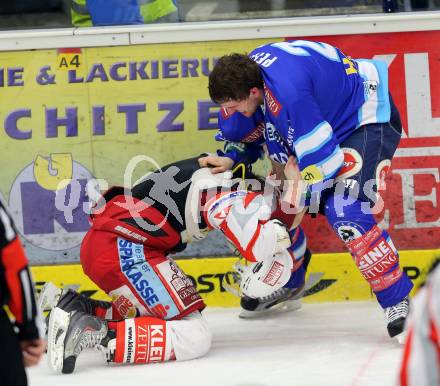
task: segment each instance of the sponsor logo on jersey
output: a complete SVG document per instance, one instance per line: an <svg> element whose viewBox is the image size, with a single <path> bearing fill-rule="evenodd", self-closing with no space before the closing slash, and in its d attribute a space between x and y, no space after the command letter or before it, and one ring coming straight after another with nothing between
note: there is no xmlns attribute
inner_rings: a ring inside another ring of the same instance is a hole
<svg viewBox="0 0 440 386"><path fill-rule="evenodd" d="M333 226L340 238L346 243L350 242L362 236L365 232L364 228L356 223L349 221L337 221Z"/></svg>
<svg viewBox="0 0 440 386"><path fill-rule="evenodd" d="M265 84L264 86L264 94L267 108L268 108L275 117L279 117L278 116L282 108L282 106L275 97L270 90Z"/></svg>
<svg viewBox="0 0 440 386"><path fill-rule="evenodd" d="M263 282L268 285L273 286L277 283L282 274L285 266L277 261L274 261L269 271L265 277L264 276Z"/></svg>
<svg viewBox="0 0 440 386"><path fill-rule="evenodd" d="M342 148L344 156L344 162L342 167L338 173L337 180L341 180L354 175L358 173L361 169L363 165L363 161L361 156L358 151L352 148Z"/></svg>
<svg viewBox="0 0 440 386"><path fill-rule="evenodd" d="M124 323L125 323L125 340L124 355L123 362L126 363L133 363L135 358L135 335L134 337L135 329L135 324L134 319L126 319Z"/></svg>
<svg viewBox="0 0 440 386"><path fill-rule="evenodd" d="M144 248L142 244L137 244L121 238L119 238L117 243L121 270L136 292L136 293L143 301L145 306L154 314L155 309L161 312L156 316L168 319L180 314L177 307L164 284L146 258L144 254ZM156 308L156 306L161 304L163 307Z"/></svg>
<svg viewBox="0 0 440 386"><path fill-rule="evenodd" d="M157 265L158 270L165 279L170 285L169 289L174 294L182 309L186 309L197 302L202 300L194 285L191 279L186 276L175 263L171 260L167 260Z"/></svg>
<svg viewBox="0 0 440 386"><path fill-rule="evenodd" d="M128 328L127 339L127 350L126 363L131 363L133 360L133 345L134 347L133 338L133 330L131 326Z"/></svg>
<svg viewBox="0 0 440 386"><path fill-rule="evenodd" d="M287 135L287 144L291 147L293 148L294 144L294 136L293 138L294 132L294 128L291 128L293 127L289 125Z"/></svg>
<svg viewBox="0 0 440 386"><path fill-rule="evenodd" d="M302 170L301 173L302 177L304 181L310 184L314 184L315 183L323 180L323 176L321 172L317 166L315 165L310 165Z"/></svg>
<svg viewBox="0 0 440 386"><path fill-rule="evenodd" d="M236 142L226 141L225 146L224 148L225 152L237 151L239 153L244 153L246 148L244 143L238 142Z"/></svg>
<svg viewBox="0 0 440 386"><path fill-rule="evenodd" d="M208 216L210 216L217 208L220 205L226 201L227 201L235 197L242 197L247 195L249 193L246 191L237 191L229 193L226 194L214 203L208 210Z"/></svg>
<svg viewBox="0 0 440 386"><path fill-rule="evenodd" d="M166 307L162 304L158 304L152 308L153 314L160 318L166 318L168 311L168 306Z"/></svg>
<svg viewBox="0 0 440 386"><path fill-rule="evenodd" d="M388 285L398 280L401 275L401 271L395 272L396 265L398 262L398 256L393 247L385 238L380 228L377 225L360 237L346 244L354 258L355 262L359 269L362 275L370 284L375 291L383 290ZM386 273L391 271L391 273Z"/></svg>
<svg viewBox="0 0 440 386"><path fill-rule="evenodd" d="M367 232L362 235L363 236L347 244L347 246L352 254L359 255L365 253L364 251L380 237L382 232L378 226L375 226Z"/></svg>
<svg viewBox="0 0 440 386"><path fill-rule="evenodd" d="M265 123L263 122L259 122L255 128L248 134L242 139L242 142L247 143L252 143L256 141L262 137L264 132L265 127Z"/></svg>
<svg viewBox="0 0 440 386"><path fill-rule="evenodd" d="M377 81L372 80L368 80L368 81L363 82L364 86L364 92L367 97L368 97L376 93L377 93L378 84Z"/></svg>
<svg viewBox="0 0 440 386"><path fill-rule="evenodd" d="M388 159L383 159L378 165L376 169L376 176L377 190L385 190L386 188L386 177L389 172L391 165L391 161Z"/></svg>
<svg viewBox="0 0 440 386"><path fill-rule="evenodd" d="M114 228L115 231L123 234L130 237L140 241L143 242L144 242L148 239L147 238L122 226L118 225Z"/></svg>
<svg viewBox="0 0 440 386"><path fill-rule="evenodd" d="M352 241L361 236L361 233L355 228L347 226L348 227L338 227L338 234L340 237L344 242L348 242Z"/></svg>
<svg viewBox="0 0 440 386"><path fill-rule="evenodd" d="M126 297L124 295L120 295L120 296L115 297L112 302L114 306L122 318L131 318L136 316L136 309L133 303Z"/></svg>
<svg viewBox="0 0 440 386"><path fill-rule="evenodd" d="M278 143L283 144L283 140L281 136L273 124L269 122L266 122L265 135L265 139L271 141L277 142Z"/></svg>
<svg viewBox="0 0 440 386"><path fill-rule="evenodd" d="M363 254L359 260L358 266L366 279L371 278L378 274L385 272L397 262L397 258L389 245L383 237L377 244L373 246Z"/></svg>
<svg viewBox="0 0 440 386"><path fill-rule="evenodd" d="M166 342L166 335L165 324L164 322L160 324L148 324L144 325L138 324L136 333L137 333L136 357L135 362L140 363L160 362L164 361Z"/></svg>

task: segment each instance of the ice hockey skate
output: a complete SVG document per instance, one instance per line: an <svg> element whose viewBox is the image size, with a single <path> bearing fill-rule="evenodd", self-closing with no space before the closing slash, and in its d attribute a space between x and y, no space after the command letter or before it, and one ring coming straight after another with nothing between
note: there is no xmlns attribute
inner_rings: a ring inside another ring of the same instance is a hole
<svg viewBox="0 0 440 386"><path fill-rule="evenodd" d="M300 309L302 305L301 300L305 292L317 284L323 275L323 273L311 273L302 287L298 288L281 288L269 295L264 297L254 299L246 296L242 296L240 303L242 309L239 315L240 318L246 319L257 318L269 315L293 311Z"/></svg>
<svg viewBox="0 0 440 386"><path fill-rule="evenodd" d="M67 312L57 307L51 311L50 315L48 331L48 347L47 351L48 363L51 369L58 373L73 373L77 358L84 349L100 346L107 346L108 339L104 339L107 335L108 329L105 321L94 316L78 311Z"/></svg>
<svg viewBox="0 0 440 386"><path fill-rule="evenodd" d="M74 311L80 311L94 315L97 307L106 309L111 307L111 303L106 301L100 301L92 299L70 288L59 288L50 282L47 282L41 290L38 300L38 307L42 312L49 311L56 307L60 308L67 312Z"/></svg>
<svg viewBox="0 0 440 386"><path fill-rule="evenodd" d="M52 282L46 282L40 291L38 296L37 305L39 309L42 313L49 311L56 306L63 290L54 285Z"/></svg>
<svg viewBox="0 0 440 386"><path fill-rule="evenodd" d="M387 327L388 333L391 338L396 337L399 343L403 344L405 339L405 323L409 313L409 298L405 297L402 301L393 306L385 308L385 315L387 322Z"/></svg>

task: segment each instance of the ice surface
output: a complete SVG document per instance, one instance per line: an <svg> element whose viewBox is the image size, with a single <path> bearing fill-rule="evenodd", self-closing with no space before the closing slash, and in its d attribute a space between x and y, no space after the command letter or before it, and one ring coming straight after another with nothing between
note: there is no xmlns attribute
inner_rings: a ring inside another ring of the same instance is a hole
<svg viewBox="0 0 440 386"><path fill-rule="evenodd" d="M213 341L211 350L206 357L186 362L173 362L149 365L119 366L105 364L101 353L93 350L86 351L80 356L74 373L69 375L52 374L44 359L39 366L28 370L30 386L139 386L357 386L393 386L401 356L402 346L387 336L383 312L375 302L356 302L354 303L306 304L300 310L256 320L244 320L237 318L239 309L207 309L204 313L213 330Z"/></svg>

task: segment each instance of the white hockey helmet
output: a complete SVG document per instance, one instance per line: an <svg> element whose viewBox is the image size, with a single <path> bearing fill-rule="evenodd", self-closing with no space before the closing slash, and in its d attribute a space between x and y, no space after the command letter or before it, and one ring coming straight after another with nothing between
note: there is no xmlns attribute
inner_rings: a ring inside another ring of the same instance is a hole
<svg viewBox="0 0 440 386"><path fill-rule="evenodd" d="M240 287L242 294L252 298L259 298L270 295L270 294L284 286L290 278L293 267L293 261L292 257L288 251L285 249L280 252L275 254L272 259L268 259L258 262L249 264L246 269L242 274L241 283Z"/></svg>

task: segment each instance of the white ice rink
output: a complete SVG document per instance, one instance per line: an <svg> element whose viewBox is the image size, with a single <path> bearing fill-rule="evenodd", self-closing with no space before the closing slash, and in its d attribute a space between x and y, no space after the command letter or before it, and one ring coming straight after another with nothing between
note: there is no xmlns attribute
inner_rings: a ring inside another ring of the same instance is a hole
<svg viewBox="0 0 440 386"><path fill-rule="evenodd" d="M207 309L204 313L213 331L212 349L206 357L188 362L173 362L149 365L125 366L109 366L103 362L101 353L91 350L83 353L78 359L75 372L70 375L54 375L49 369L44 358L41 364L28 372L31 386L170 386L393 386L402 350L396 341L388 338L382 311L376 303L362 303L305 304L301 310L257 320L242 320L237 317L238 309Z"/></svg>

